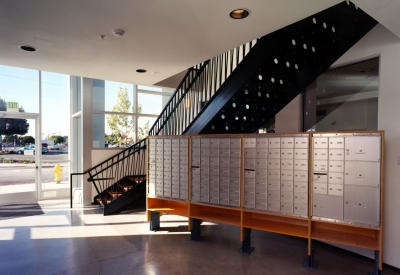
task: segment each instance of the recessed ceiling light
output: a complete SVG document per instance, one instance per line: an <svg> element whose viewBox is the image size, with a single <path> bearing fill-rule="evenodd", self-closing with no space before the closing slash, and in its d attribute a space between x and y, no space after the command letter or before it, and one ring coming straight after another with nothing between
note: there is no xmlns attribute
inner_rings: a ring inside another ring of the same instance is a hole
<svg viewBox="0 0 400 275"><path fill-rule="evenodd" d="M245 9L235 9L237 10L233 10L230 14L230 17L234 19L243 19L247 17L251 13L247 10Z"/></svg>
<svg viewBox="0 0 400 275"><path fill-rule="evenodd" d="M366 69L359 71L362 73L366 73L371 72L374 70L372 69Z"/></svg>
<svg viewBox="0 0 400 275"><path fill-rule="evenodd" d="M26 45L18 47L22 50L30 52L34 52L37 51L36 48L33 47L28 45Z"/></svg>
<svg viewBox="0 0 400 275"><path fill-rule="evenodd" d="M146 70L142 69L137 69L136 72L141 73L146 73Z"/></svg>

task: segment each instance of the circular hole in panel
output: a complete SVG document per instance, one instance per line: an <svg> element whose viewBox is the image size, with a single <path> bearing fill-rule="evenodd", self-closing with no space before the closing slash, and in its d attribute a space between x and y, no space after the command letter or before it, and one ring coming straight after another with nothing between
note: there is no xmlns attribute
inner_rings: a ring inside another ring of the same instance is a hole
<svg viewBox="0 0 400 275"><path fill-rule="evenodd" d="M225 115L223 113L221 116L222 119L225 119Z"/></svg>
<svg viewBox="0 0 400 275"><path fill-rule="evenodd" d="M335 28L333 26L332 28L332 32L335 32Z"/></svg>
<svg viewBox="0 0 400 275"><path fill-rule="evenodd" d="M275 58L274 61L275 64L278 64L278 59Z"/></svg>
<svg viewBox="0 0 400 275"><path fill-rule="evenodd" d="M306 115L308 115L308 112L306 112Z"/></svg>
<svg viewBox="0 0 400 275"><path fill-rule="evenodd" d="M292 44L295 45L296 45L296 42L293 38L292 40Z"/></svg>
<svg viewBox="0 0 400 275"><path fill-rule="evenodd" d="M246 104L246 109L249 109L249 104Z"/></svg>
<svg viewBox="0 0 400 275"><path fill-rule="evenodd" d="M317 105L320 105L320 102L318 100Z"/></svg>
<svg viewBox="0 0 400 275"><path fill-rule="evenodd" d="M213 126L212 124L211 129L214 130L215 128L214 124Z"/></svg>
<svg viewBox="0 0 400 275"><path fill-rule="evenodd" d="M313 47L312 46L312 51L315 52L315 48Z"/></svg>
<svg viewBox="0 0 400 275"><path fill-rule="evenodd" d="M235 120L238 120L240 118L237 116L235 116Z"/></svg>
<svg viewBox="0 0 400 275"><path fill-rule="evenodd" d="M275 79L273 78L271 78L271 82L274 83L275 81Z"/></svg>
<svg viewBox="0 0 400 275"><path fill-rule="evenodd" d="M283 80L280 80L280 84L282 85L283 84Z"/></svg>
<svg viewBox="0 0 400 275"><path fill-rule="evenodd" d="M286 66L289 67L290 67L290 63L288 62L286 62Z"/></svg>
<svg viewBox="0 0 400 275"><path fill-rule="evenodd" d="M243 120L246 121L246 116L245 117L244 115Z"/></svg>
<svg viewBox="0 0 400 275"><path fill-rule="evenodd" d="M309 100L308 103L311 104L311 100Z"/></svg>
<svg viewBox="0 0 400 275"><path fill-rule="evenodd" d="M260 75L258 76L259 80L262 80L262 75Z"/></svg>
<svg viewBox="0 0 400 275"><path fill-rule="evenodd" d="M266 96L268 99L270 97L269 93L267 93Z"/></svg>
<svg viewBox="0 0 400 275"><path fill-rule="evenodd" d="M229 130L229 127L227 126L224 128L227 130Z"/></svg>
<svg viewBox="0 0 400 275"><path fill-rule="evenodd" d="M258 92L258 96L261 97L261 92Z"/></svg>
<svg viewBox="0 0 400 275"><path fill-rule="evenodd" d="M296 63L295 65L295 69L298 69L298 65Z"/></svg>
<svg viewBox="0 0 400 275"><path fill-rule="evenodd" d="M245 90L245 94L248 95L248 90Z"/></svg>
<svg viewBox="0 0 400 275"><path fill-rule="evenodd" d="M307 49L307 45L305 44L303 44L303 48L306 49Z"/></svg>
<svg viewBox="0 0 400 275"><path fill-rule="evenodd" d="M324 21L323 26L326 30L327 26L325 22Z"/></svg>
<svg viewBox="0 0 400 275"><path fill-rule="evenodd" d="M312 19L314 24L316 24L316 19L314 18Z"/></svg>
<svg viewBox="0 0 400 275"><path fill-rule="evenodd" d="M236 108L234 107L236 107L236 103L232 103L232 107Z"/></svg>

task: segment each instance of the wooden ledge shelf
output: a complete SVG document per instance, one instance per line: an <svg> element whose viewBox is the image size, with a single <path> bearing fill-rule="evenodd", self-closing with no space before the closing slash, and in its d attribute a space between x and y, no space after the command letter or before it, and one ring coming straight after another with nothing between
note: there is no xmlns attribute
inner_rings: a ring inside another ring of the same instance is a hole
<svg viewBox="0 0 400 275"><path fill-rule="evenodd" d="M328 222L318 221L312 221L311 235L311 239L322 241L326 241L341 244L365 248L375 250L380 250L379 242L380 228L373 228L361 227L344 224L333 224Z"/></svg>
<svg viewBox="0 0 400 275"><path fill-rule="evenodd" d="M225 207L213 206L201 204L195 204L191 203L190 208L190 217L193 218L209 221L239 226L241 225L241 209L233 209Z"/></svg>
<svg viewBox="0 0 400 275"><path fill-rule="evenodd" d="M288 235L305 238L308 238L308 219L304 218L288 216L276 215L262 212L258 212L243 210L243 227L249 228L276 233Z"/></svg>
<svg viewBox="0 0 400 275"><path fill-rule="evenodd" d="M159 198L152 198L148 197L148 201L147 210L152 211L160 212L164 213L173 214L181 216L188 217L189 212L188 209L188 202L163 199Z"/></svg>

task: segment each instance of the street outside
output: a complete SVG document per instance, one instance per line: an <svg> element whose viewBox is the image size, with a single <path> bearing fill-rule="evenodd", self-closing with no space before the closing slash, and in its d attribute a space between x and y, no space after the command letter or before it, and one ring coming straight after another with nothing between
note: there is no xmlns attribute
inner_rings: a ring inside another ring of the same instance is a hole
<svg viewBox="0 0 400 275"><path fill-rule="evenodd" d="M34 183L35 179L35 163L0 163L0 188L3 186L13 185L30 184ZM66 148L62 150L51 150L47 153L42 155L42 183L55 183L54 179L56 175L52 171L56 163L59 163L64 171L61 173L62 181L59 185L59 188L68 188L65 183L69 178L68 163L62 161L68 160L68 152ZM0 158L19 160L34 160L35 156L33 155L5 154L1 154ZM6 148L6 150L11 150L14 148Z"/></svg>

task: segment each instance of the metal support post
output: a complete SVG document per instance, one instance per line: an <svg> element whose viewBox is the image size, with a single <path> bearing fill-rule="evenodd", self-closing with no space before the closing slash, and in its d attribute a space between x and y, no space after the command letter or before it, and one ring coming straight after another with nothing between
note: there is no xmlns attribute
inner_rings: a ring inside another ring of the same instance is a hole
<svg viewBox="0 0 400 275"><path fill-rule="evenodd" d="M319 262L314 260L314 244L312 240L311 243L311 253L308 257L303 260L303 262L302 266L308 268L316 269L317 271Z"/></svg>
<svg viewBox="0 0 400 275"><path fill-rule="evenodd" d="M196 241L196 242L200 240L201 238L201 220L199 219L192 218L192 224L191 235L190 240L192 241Z"/></svg>
<svg viewBox="0 0 400 275"><path fill-rule="evenodd" d="M373 273L369 272L368 271L368 275L381 275L383 271L379 270L379 258L380 256L379 251L375 250L375 256L374 267L374 271Z"/></svg>
<svg viewBox="0 0 400 275"><path fill-rule="evenodd" d="M251 232L251 229L247 228L243 228L244 232L244 240L242 241L242 245L240 249L239 250L240 253L245 253L250 254L253 252L254 248L255 247L251 247L251 240L250 236Z"/></svg>
<svg viewBox="0 0 400 275"><path fill-rule="evenodd" d="M150 231L155 231L160 228L160 214L159 212L151 211L150 210L151 215L150 226Z"/></svg>

